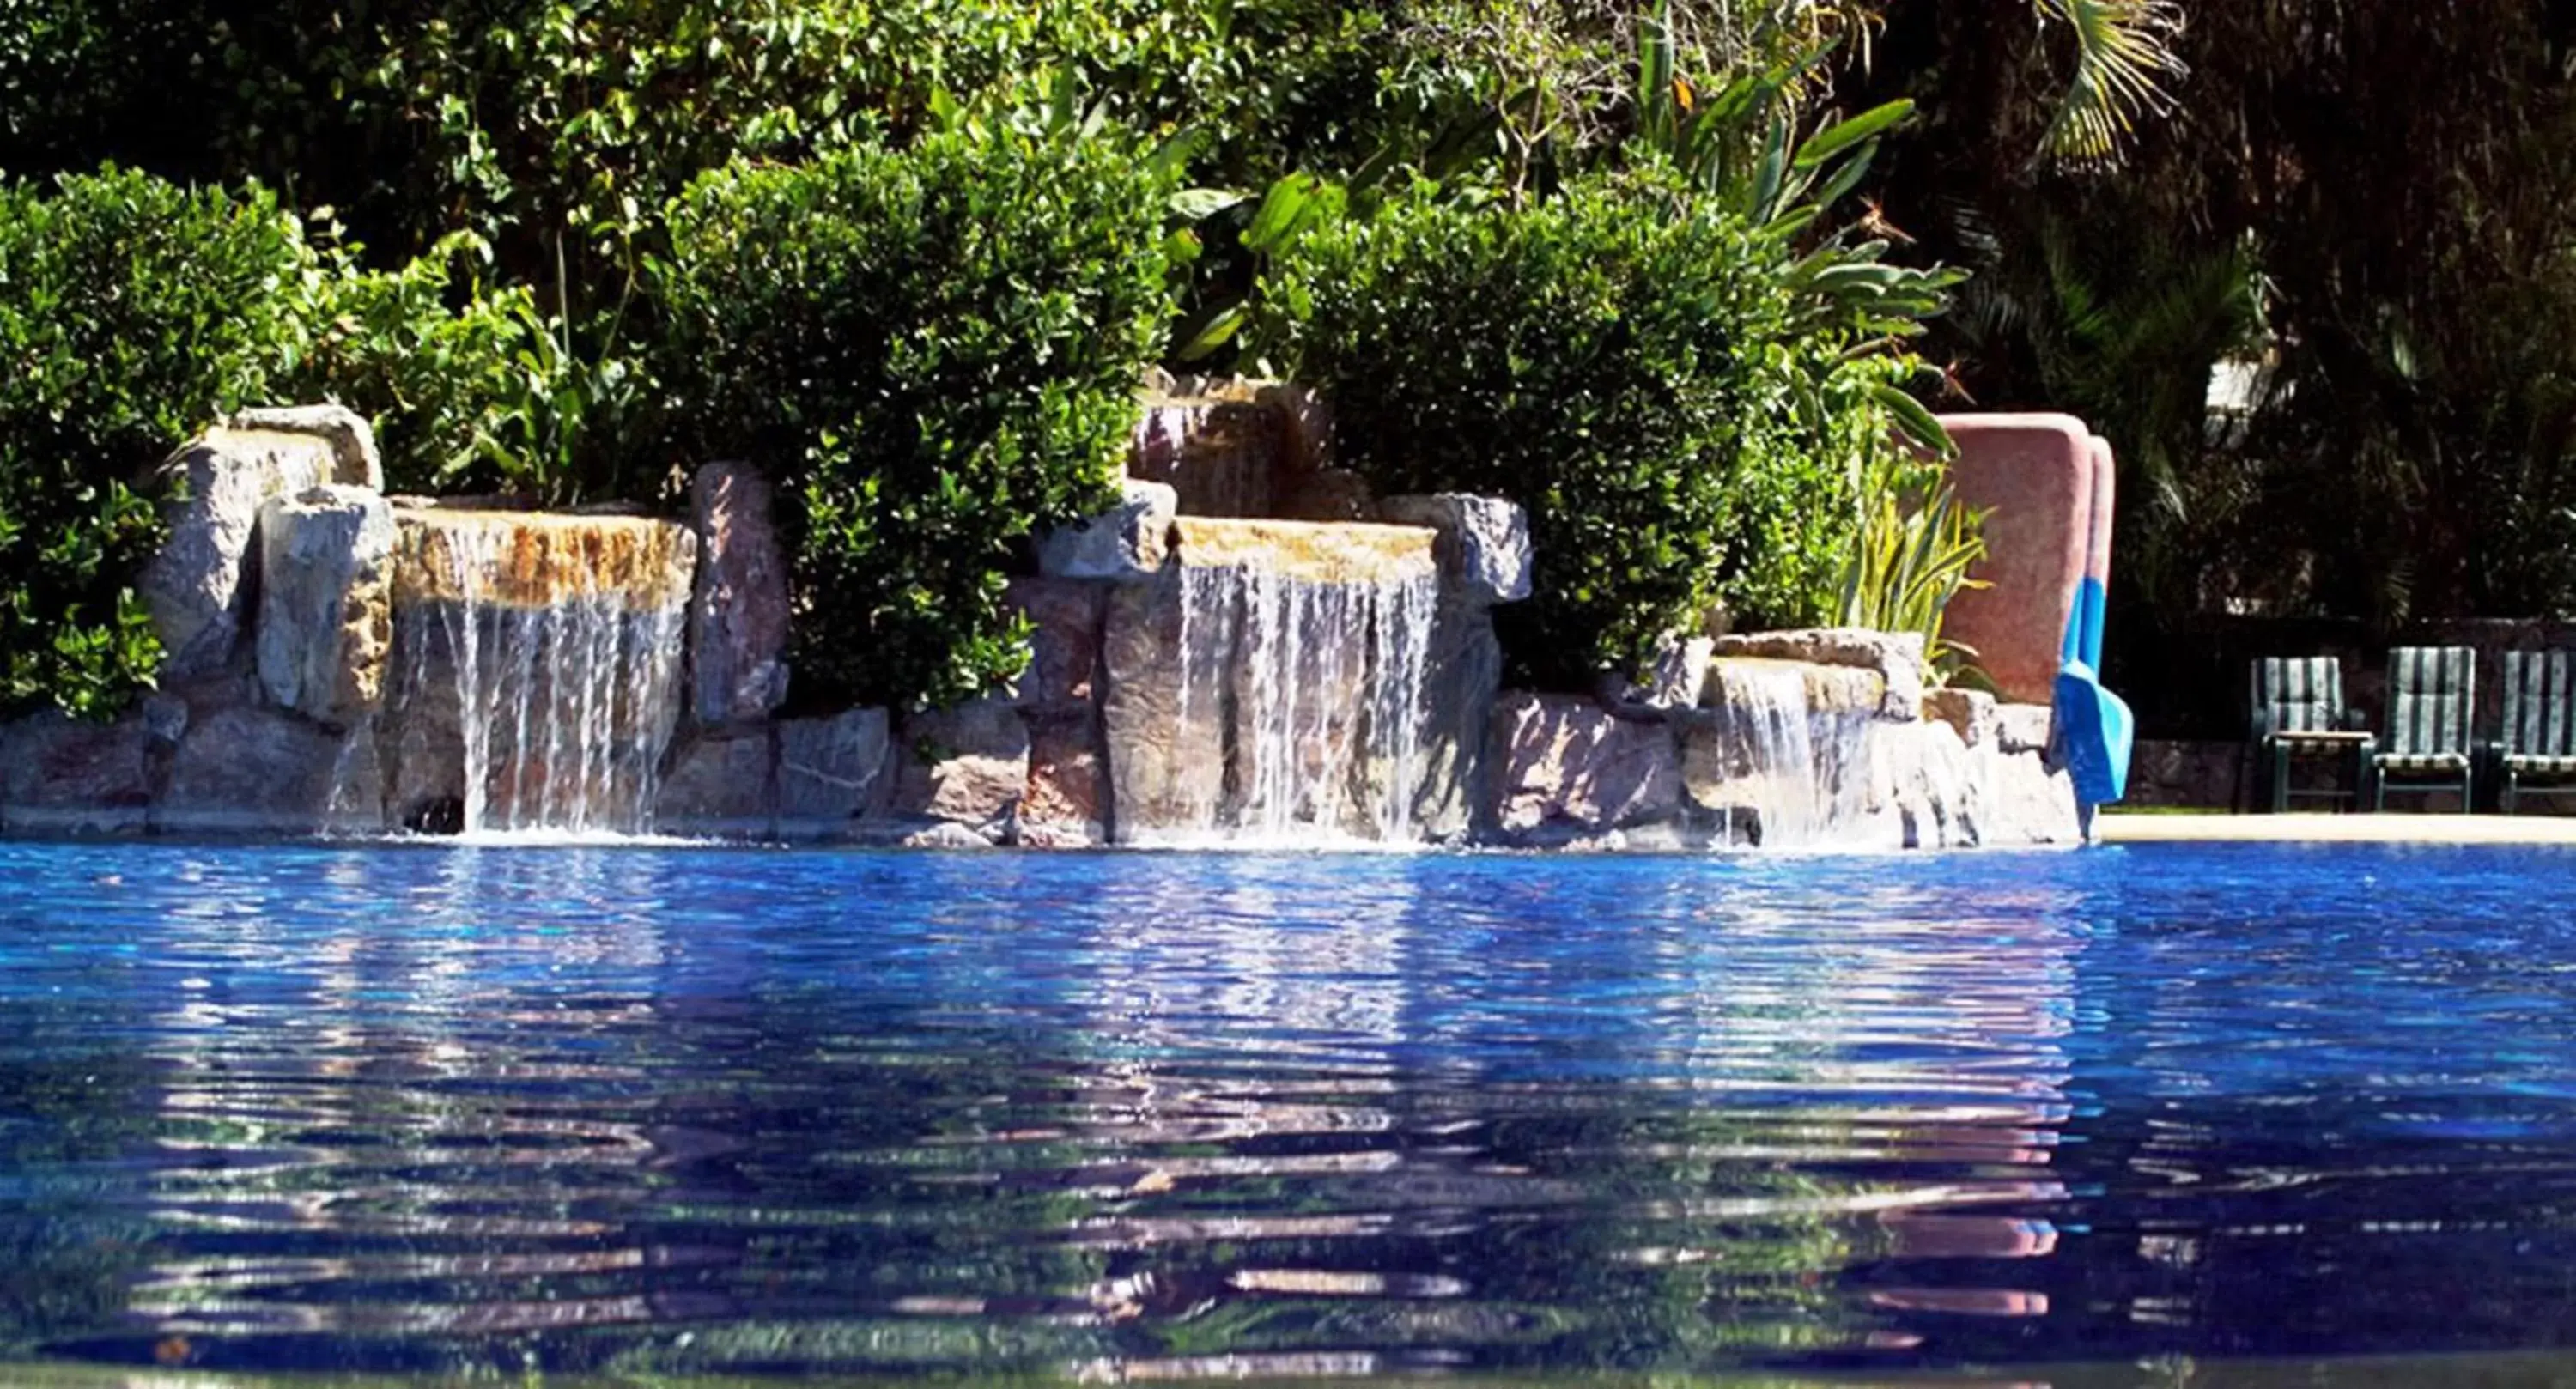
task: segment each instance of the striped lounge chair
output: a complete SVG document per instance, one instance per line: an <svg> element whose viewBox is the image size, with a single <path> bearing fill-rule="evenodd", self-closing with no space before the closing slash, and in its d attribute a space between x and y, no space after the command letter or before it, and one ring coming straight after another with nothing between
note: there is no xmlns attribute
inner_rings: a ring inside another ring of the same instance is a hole
<svg viewBox="0 0 2576 1389"><path fill-rule="evenodd" d="M2576 777L2576 693L2571 693L2571 678L2576 676L2576 655L2564 649L2532 652L2508 651L2503 656L2503 722L2498 747L2502 777L2499 806L2504 813L2513 814L2526 777L2556 784L2528 788L2540 794L2576 790L2570 779Z"/></svg>
<svg viewBox="0 0 2576 1389"><path fill-rule="evenodd" d="M2343 698L2339 659L2333 657L2271 658L2256 660L2251 669L2250 701L2254 740L2260 757L2270 764L2273 811L2285 811L2293 797L2343 799L2355 793L2333 788L2301 790L2292 787L2292 761L2354 755L2356 780L2372 765L2373 738L2356 730Z"/></svg>
<svg viewBox="0 0 2576 1389"><path fill-rule="evenodd" d="M2386 794L2392 790L2413 792L2458 791L2463 813L2470 809L2476 657L2472 647L2396 647L2390 654L2385 750L2376 755L2374 807L2384 808Z"/></svg>

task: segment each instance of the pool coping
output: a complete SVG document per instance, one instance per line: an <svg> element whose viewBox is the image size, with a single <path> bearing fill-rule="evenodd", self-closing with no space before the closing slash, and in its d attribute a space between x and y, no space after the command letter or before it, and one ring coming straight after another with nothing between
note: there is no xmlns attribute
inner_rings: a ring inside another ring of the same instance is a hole
<svg viewBox="0 0 2576 1389"><path fill-rule="evenodd" d="M2426 813L2339 813L2230 814L2229 812L2167 814L2104 813L2092 825L2095 841L2104 844L2177 843L2359 843L2445 845L2576 845L2576 817L2477 815Z"/></svg>

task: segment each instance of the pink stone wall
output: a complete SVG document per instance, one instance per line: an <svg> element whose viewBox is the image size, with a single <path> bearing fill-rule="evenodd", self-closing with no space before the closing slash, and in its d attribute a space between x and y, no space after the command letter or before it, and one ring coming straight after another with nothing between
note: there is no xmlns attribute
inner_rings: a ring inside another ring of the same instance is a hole
<svg viewBox="0 0 2576 1389"><path fill-rule="evenodd" d="M2049 703L2067 621L2093 545L2095 440L2082 420L2059 414L1980 414L1945 416L1942 421L1960 449L1952 468L1956 490L1965 506L1990 510L1984 531L1989 554L1971 574L1989 587L1962 591L1946 610L1945 635L1978 651L1979 662L2008 701ZM2107 527L2102 556L2107 573Z"/></svg>

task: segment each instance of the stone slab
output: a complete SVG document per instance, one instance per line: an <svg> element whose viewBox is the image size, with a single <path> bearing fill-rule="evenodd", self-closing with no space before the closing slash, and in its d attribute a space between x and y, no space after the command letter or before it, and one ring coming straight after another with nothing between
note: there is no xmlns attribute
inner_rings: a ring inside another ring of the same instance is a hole
<svg viewBox="0 0 2576 1389"><path fill-rule="evenodd" d="M763 475L745 463L712 463L699 470L692 483L692 523L697 539L697 559L691 603L689 649L693 713L701 724L718 725L761 719L777 709L787 696L790 675L785 656L789 635L788 569L773 525L773 490Z"/></svg>

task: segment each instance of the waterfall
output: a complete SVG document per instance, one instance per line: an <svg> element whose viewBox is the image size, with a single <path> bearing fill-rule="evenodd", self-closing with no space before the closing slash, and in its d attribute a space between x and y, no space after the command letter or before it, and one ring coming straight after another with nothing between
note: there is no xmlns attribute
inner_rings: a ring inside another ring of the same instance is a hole
<svg viewBox="0 0 2576 1389"><path fill-rule="evenodd" d="M1181 728L1214 725L1224 765L1221 791L1188 822L1152 826L1151 840L1296 846L1360 841L1399 845L1416 839L1411 806L1423 771L1424 673L1437 606L1437 575L1427 565L1367 576L1318 579L1255 564L1181 569L1177 701Z"/></svg>
<svg viewBox="0 0 2576 1389"><path fill-rule="evenodd" d="M680 712L688 560L685 531L632 520L449 513L415 523L407 517L398 570L392 699L380 737L395 767L395 810L407 827L474 834L629 835L648 830L660 764Z"/></svg>
<svg viewBox="0 0 2576 1389"><path fill-rule="evenodd" d="M1720 764L1704 774L1716 789L1708 794L1726 814L1732 842L1770 849L1843 846L1869 828L1868 787L1870 720L1819 700L1811 684L1816 668L1785 661L1739 659L1722 661L1712 667L1711 717L1719 724L1713 746Z"/></svg>

